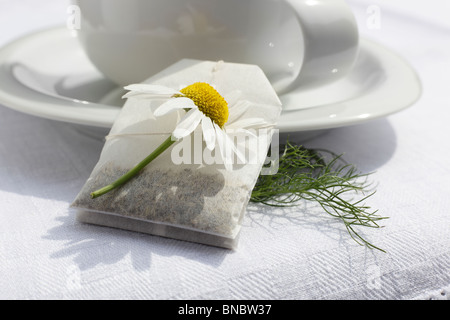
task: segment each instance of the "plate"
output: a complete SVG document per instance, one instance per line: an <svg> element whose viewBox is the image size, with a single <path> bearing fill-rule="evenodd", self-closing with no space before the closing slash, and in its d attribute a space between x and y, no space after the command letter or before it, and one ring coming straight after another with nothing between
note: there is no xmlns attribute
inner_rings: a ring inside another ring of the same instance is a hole
<svg viewBox="0 0 450 320"><path fill-rule="evenodd" d="M0 49L0 103L15 110L43 118L95 127L111 128L123 102L121 98L124 90L105 78L91 63L83 51L75 35L63 26L39 31L23 37ZM415 72L408 63L385 47L367 39L362 38L359 56L351 73L339 81L329 85L306 90L298 89L279 96L284 107L278 127L281 132L310 131L352 125L389 115L407 108L417 101L421 93L421 84Z"/></svg>

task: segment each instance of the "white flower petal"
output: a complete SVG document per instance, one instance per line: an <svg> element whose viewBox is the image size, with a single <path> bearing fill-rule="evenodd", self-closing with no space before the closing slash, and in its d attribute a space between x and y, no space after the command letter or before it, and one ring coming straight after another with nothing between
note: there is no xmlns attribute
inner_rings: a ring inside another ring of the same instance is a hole
<svg viewBox="0 0 450 320"><path fill-rule="evenodd" d="M226 134L225 135L226 139L230 145L232 149L232 150L237 156L240 162L241 163L245 163L246 161L245 155L241 153L241 152L236 146L233 140Z"/></svg>
<svg viewBox="0 0 450 320"><path fill-rule="evenodd" d="M207 148L212 151L215 147L216 135L212 120L208 117L205 116L202 120L202 129L203 135Z"/></svg>
<svg viewBox="0 0 450 320"><path fill-rule="evenodd" d="M230 106L235 104L239 101L240 101L243 95L242 91L240 90L234 90L226 94L226 100Z"/></svg>
<svg viewBox="0 0 450 320"><path fill-rule="evenodd" d="M244 118L246 119L241 119L227 125L227 128L234 129L244 128L248 129L253 128L265 128L273 126L273 125L269 123L262 118Z"/></svg>
<svg viewBox="0 0 450 320"><path fill-rule="evenodd" d="M241 128L232 128L228 127L224 129L227 134L232 134L237 137L238 136L251 137L255 138L257 137L256 132L256 130L249 130Z"/></svg>
<svg viewBox="0 0 450 320"><path fill-rule="evenodd" d="M232 123L236 121L247 111L251 104L247 101L245 100L241 100L236 103L232 105L229 108L229 114L228 123Z"/></svg>
<svg viewBox="0 0 450 320"><path fill-rule="evenodd" d="M166 96L170 97L176 94L181 94L180 92L171 88L159 85L143 84L133 84L124 87L124 89L130 91L122 97L124 98L139 96L153 96L155 97Z"/></svg>
<svg viewBox="0 0 450 320"><path fill-rule="evenodd" d="M196 129L203 117L205 117L203 113L197 109L191 109L183 118L179 123L175 129L172 134L172 137L178 140L187 136L193 132Z"/></svg>
<svg viewBox="0 0 450 320"><path fill-rule="evenodd" d="M216 128L216 134L218 146L218 148L220 151L221 156L226 170L231 171L232 169L232 162L231 151L230 153L231 147L227 144L227 140L225 140L225 138L226 134L222 131L222 129L215 124L214 125Z"/></svg>
<svg viewBox="0 0 450 320"><path fill-rule="evenodd" d="M154 111L154 115L158 117L180 109L196 109L198 108L191 99L187 98L179 97L181 98L174 98L170 99L166 102L161 105Z"/></svg>
<svg viewBox="0 0 450 320"><path fill-rule="evenodd" d="M172 98L173 95L166 95L156 94L136 93L128 93L124 95L123 94L122 99L130 99L149 100L162 100L162 99L166 100Z"/></svg>
<svg viewBox="0 0 450 320"><path fill-rule="evenodd" d="M219 147L221 148L221 152L225 165L228 161L230 165L231 164L233 163L233 153L236 154L241 163L245 163L246 161L245 155L240 152L236 147L234 142L229 135L216 124L214 124L214 125L216 129L216 134L218 141Z"/></svg>

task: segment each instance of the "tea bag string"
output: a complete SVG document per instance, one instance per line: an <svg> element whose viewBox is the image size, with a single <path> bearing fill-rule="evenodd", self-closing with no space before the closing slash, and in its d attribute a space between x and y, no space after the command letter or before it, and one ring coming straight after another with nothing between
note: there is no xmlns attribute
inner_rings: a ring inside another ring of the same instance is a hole
<svg viewBox="0 0 450 320"><path fill-rule="evenodd" d="M105 137L105 140L109 140L118 138L127 137L133 137L152 136L164 136L162 135L168 136L172 134L171 132L138 132L134 133L124 133L114 134L110 134Z"/></svg>
<svg viewBox="0 0 450 320"><path fill-rule="evenodd" d="M221 71L221 70L225 64L226 63L222 60L218 61L217 62L214 66L211 73L212 74L211 78L211 82L209 83L215 83L216 81L217 76L219 71Z"/></svg>
<svg viewBox="0 0 450 320"><path fill-rule="evenodd" d="M128 137L130 138L132 137L153 136L168 136L172 134L173 133L167 132L137 132L135 133L128 133L110 134L105 137L106 142L107 141L112 139ZM259 129L272 129L276 127L276 125L274 124L269 123L264 126L261 126L257 128Z"/></svg>

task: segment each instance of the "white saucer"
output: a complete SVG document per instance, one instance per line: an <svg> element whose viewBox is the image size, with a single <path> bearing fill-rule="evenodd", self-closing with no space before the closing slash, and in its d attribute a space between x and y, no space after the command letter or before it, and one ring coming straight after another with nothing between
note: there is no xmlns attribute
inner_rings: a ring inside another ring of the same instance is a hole
<svg viewBox="0 0 450 320"><path fill-rule="evenodd" d="M42 31L26 36L0 49L0 103L18 111L45 118L77 124L106 128L111 127L124 101L120 99L123 90L102 76L88 60L75 37L64 26ZM306 131L326 129L356 124L369 120L386 116L404 109L416 102L421 93L421 85L414 71L405 61L385 48L362 38L359 58L352 73L340 81L330 85L306 91L296 90L280 96L284 109L278 127L281 132Z"/></svg>

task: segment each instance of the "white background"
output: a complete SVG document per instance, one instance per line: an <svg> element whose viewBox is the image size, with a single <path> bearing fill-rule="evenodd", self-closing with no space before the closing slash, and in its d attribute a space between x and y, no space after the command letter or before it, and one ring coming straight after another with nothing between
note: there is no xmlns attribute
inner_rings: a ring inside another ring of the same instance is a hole
<svg viewBox="0 0 450 320"><path fill-rule="evenodd" d="M448 298L450 282L450 130L448 125L450 117L450 29L448 1L437 0L429 1L396 0L388 1L363 1L351 0L351 4L357 18L362 36L375 40L402 55L417 70L425 90L420 100L410 108L392 116L360 125L332 130L306 143L308 147L329 149L340 154L364 172L375 172L371 177L377 184L377 194L370 199L370 205L388 218L383 229L363 231L368 239L388 252L384 253L363 248L351 240L341 223L322 215L313 214L302 205L291 210L274 210L251 204L246 217L238 250L234 252L206 246L123 231L78 224L66 209L85 182L97 160L103 143L80 134L72 126L19 113L0 105L0 298L7 299L383 299ZM0 0L0 46L31 31L55 25L64 25L67 17L67 2L58 0ZM370 16L367 10L372 6L380 9L380 26L368 24Z"/></svg>

